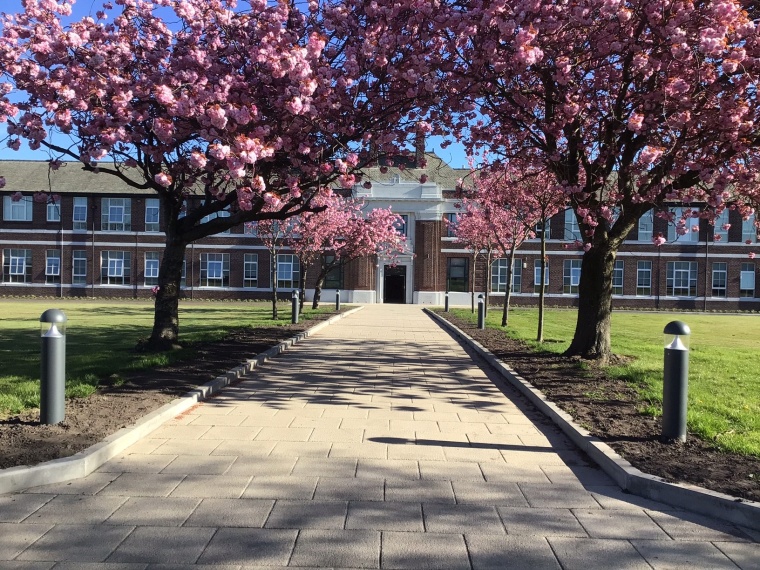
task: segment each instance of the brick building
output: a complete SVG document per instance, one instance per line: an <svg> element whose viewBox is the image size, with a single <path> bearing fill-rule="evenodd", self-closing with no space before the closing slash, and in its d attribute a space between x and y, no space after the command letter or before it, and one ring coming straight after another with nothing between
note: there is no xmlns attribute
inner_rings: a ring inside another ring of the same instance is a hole
<svg viewBox="0 0 760 570"><path fill-rule="evenodd" d="M49 174L46 162L2 161L0 170L8 182L1 195L0 250L2 257L0 296L30 295L72 297L149 297L156 282L163 246L158 200L152 192L129 188L111 176L88 174L73 163ZM407 250L394 261L367 257L349 264L342 271L333 273L325 284L323 299L332 299L339 288L343 302L442 304L448 289L452 305L469 305L471 277L474 270L477 293L484 290L488 276L483 255L475 261L451 236L446 220L456 216L454 187L468 171L453 169L429 153L425 170L416 169L411 159L405 168L371 169L365 174L373 183L369 190L358 184L353 193L370 208L391 206L405 220L403 230L407 236ZM757 247L757 234L751 220L743 222L735 212L728 212L714 227L701 220L699 231L677 238L673 227L654 215L643 218L618 254L614 279L614 304L619 307L710 310L760 310L760 300L756 292L756 263L747 255ZM196 242L187 247L182 288L187 298L271 299L271 256L256 236L237 226L229 231ZM576 302L581 258L580 251L566 247L580 236L574 216L569 210L552 218L546 228L548 241L547 304L570 307ZM540 240L526 241L518 251L514 269L514 304L536 304ZM298 286L301 274L297 258L285 249L278 257L278 288L286 293ZM493 303L498 303L506 287L506 260L495 260L489 286ZM51 191L61 197L58 203L37 203L31 198L36 191ZM650 240L657 231L668 237L668 243L656 249ZM15 191L24 194L21 202L11 199ZM307 282L307 297L313 294L313 283ZM424 184L419 181L423 171L429 178ZM720 229L724 223L732 224L727 232ZM713 239L716 231L722 235L718 242Z"/></svg>

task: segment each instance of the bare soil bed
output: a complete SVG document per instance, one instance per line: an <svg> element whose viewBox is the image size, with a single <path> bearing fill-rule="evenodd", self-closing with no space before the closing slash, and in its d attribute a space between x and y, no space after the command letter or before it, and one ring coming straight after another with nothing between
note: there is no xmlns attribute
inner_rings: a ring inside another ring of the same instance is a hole
<svg viewBox="0 0 760 570"><path fill-rule="evenodd" d="M601 369L588 362L589 366L579 367L577 359L546 353L531 352L525 345L506 336L504 332L494 329L479 330L474 324L441 312L440 314L484 346L574 418L575 422L609 445L638 469L672 482L689 483L747 500L760 501L760 459L722 451L693 434L688 434L686 444L667 444L659 441L661 426L659 419L639 412L641 404L634 387L625 382L607 377Z"/></svg>
<svg viewBox="0 0 760 570"><path fill-rule="evenodd" d="M760 459L722 452L691 434L685 444L664 444L659 441L660 426L657 419L640 413L635 389L627 383L606 378L603 370L591 366L580 370L576 360L545 353L532 353L522 344L506 337L502 331L490 329L482 330L449 314L447 318L510 365L522 376L575 418L576 422L604 441L639 469L670 481L687 482L748 500L760 501ZM94 444L191 389L205 383L249 358L313 325L320 317L296 325L235 330L224 340L199 346L196 357L170 366L142 371L128 377L123 385L111 387L105 386L89 397L67 401L65 422L55 426L39 425L37 409L0 421L0 468L37 463L74 454Z"/></svg>

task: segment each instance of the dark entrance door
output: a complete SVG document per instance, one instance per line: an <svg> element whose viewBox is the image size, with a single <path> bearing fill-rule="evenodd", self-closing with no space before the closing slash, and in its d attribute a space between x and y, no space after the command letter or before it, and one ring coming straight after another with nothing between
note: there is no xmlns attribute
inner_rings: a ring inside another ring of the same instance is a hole
<svg viewBox="0 0 760 570"><path fill-rule="evenodd" d="M384 268L384 303L404 304L406 301L405 287L406 283L406 266L392 266L386 265Z"/></svg>

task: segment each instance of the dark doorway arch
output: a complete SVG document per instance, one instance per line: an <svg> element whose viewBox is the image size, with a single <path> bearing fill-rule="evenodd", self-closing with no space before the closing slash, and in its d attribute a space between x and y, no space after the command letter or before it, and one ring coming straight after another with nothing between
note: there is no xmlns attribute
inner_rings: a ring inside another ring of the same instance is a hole
<svg viewBox="0 0 760 570"><path fill-rule="evenodd" d="M396 266L384 265L384 297L383 302L393 304L402 304L406 303L406 266Z"/></svg>

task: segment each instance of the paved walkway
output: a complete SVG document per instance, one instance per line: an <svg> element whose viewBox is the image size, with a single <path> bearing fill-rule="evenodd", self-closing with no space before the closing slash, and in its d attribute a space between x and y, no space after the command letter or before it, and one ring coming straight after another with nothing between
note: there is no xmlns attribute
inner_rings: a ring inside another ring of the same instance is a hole
<svg viewBox="0 0 760 570"><path fill-rule="evenodd" d="M604 474L586 462L556 430L474 362L458 344L416 306L369 306L305 341L249 375L244 382L170 422L85 479L0 497L0 569L147 568L245 568L274 567L436 569L495 569L760 568L759 533L690 515L622 492Z"/></svg>

